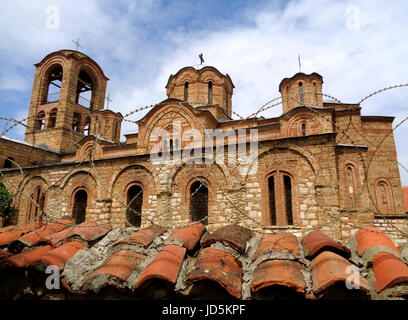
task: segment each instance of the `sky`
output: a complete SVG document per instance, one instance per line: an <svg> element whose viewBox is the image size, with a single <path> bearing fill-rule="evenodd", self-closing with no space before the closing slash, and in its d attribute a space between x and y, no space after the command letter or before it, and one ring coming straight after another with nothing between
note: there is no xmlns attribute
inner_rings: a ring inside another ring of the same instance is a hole
<svg viewBox="0 0 408 320"><path fill-rule="evenodd" d="M331 95L343 102L356 103L374 91L394 85L408 83L407 69L408 43L408 2L404 0L384 1L358 1L298 0L287 1L197 0L156 1L150 0L97 0L17 0L3 2L0 17L0 130L8 127L6 119L11 117L20 120L26 117L30 100L35 64L49 53L62 49L76 49L72 41L79 37L83 52L96 61L110 79L107 90L112 100L108 108L125 114L142 106L158 103L166 98L165 86L169 76L185 66L199 64L198 54L203 53L206 65L211 65L230 75L234 83L233 110L245 118L256 111L266 102L280 96L278 86L283 78L290 77L299 71L298 58L300 53L302 69L305 73L319 72L324 78L323 93ZM408 86L383 92L361 103L363 115L395 116L394 127L408 116ZM408 120L394 131L402 184L408 185L408 128ZM24 127L20 126L6 132L8 136L23 139ZM261 113L264 117L279 116L282 111L280 106ZM121 133L138 131L136 125L125 121ZM131 120L140 118L144 115L138 112Z"/></svg>

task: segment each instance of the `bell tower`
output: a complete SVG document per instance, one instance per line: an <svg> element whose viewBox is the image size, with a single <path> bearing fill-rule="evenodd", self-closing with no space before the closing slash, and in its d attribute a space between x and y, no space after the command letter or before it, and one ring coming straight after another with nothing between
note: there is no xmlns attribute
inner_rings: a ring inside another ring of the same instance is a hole
<svg viewBox="0 0 408 320"><path fill-rule="evenodd" d="M309 75L300 72L289 78L284 78L281 82L279 86L279 90L282 96L283 114L298 106L305 105L323 107L322 92L322 88L323 80L322 76L315 72Z"/></svg>
<svg viewBox="0 0 408 320"><path fill-rule="evenodd" d="M104 109L104 104L106 87L108 79L96 62L81 52L70 50L61 50L47 55L41 62L35 64L36 69L35 74L25 136L25 141L36 146L41 146L59 152L66 152L73 151L77 148L77 144L82 138L90 133L91 115L94 111Z"/></svg>
<svg viewBox="0 0 408 320"><path fill-rule="evenodd" d="M166 86L167 94L168 98L176 98L182 100L187 103L200 110L206 110L210 112L218 119L231 117L232 105L232 97L234 86L230 77L228 74L224 75L214 67L206 66L200 69L196 69L192 67L185 67L178 71L175 75L171 75Z"/></svg>

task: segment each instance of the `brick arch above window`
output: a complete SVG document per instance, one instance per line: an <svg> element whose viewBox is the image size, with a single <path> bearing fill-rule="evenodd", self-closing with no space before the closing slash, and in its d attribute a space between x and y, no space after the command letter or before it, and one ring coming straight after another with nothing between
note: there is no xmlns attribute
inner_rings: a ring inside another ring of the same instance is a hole
<svg viewBox="0 0 408 320"><path fill-rule="evenodd" d="M378 178L375 182L375 198L376 202L375 204L377 213L384 215L391 214L395 214L395 206L393 193L392 186L388 179L384 178Z"/></svg>
<svg viewBox="0 0 408 320"><path fill-rule="evenodd" d="M361 182L359 166L356 162L350 160L346 160L343 165L344 189L343 187L344 197L344 203L345 207L360 207L361 186Z"/></svg>
<svg viewBox="0 0 408 320"><path fill-rule="evenodd" d="M287 129L286 132L287 136L298 136L318 134L321 130L319 121L314 117L308 114L301 114L303 115L298 115L294 118L289 121L287 125Z"/></svg>

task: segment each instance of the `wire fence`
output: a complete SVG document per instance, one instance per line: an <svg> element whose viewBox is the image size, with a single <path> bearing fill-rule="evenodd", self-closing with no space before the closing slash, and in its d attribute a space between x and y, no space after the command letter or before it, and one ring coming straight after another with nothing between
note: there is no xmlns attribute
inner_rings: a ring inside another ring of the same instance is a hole
<svg viewBox="0 0 408 320"><path fill-rule="evenodd" d="M0 147L5 151L10 139L2 137L16 127L22 126L33 143L24 145L25 159L23 163L6 153L0 154L0 164L13 167L0 170L0 178L5 187L11 192L12 204L18 211L19 217L13 220L19 224L40 221L44 223L55 222L63 216L72 216L75 211L75 193L81 189L88 193L86 217L132 228L132 215L141 216L141 228L153 224L170 230L191 218L190 207L193 199L204 190L208 193L207 214L199 221L215 225L235 223L265 232L305 232L316 229L325 230L335 229L339 231L365 228L377 224L400 239L407 239L407 222L404 207L398 169L408 171L406 166L398 160L395 152L386 146L391 139L394 144L394 131L406 123L407 117L388 131L374 135L365 135L353 111L359 115L358 106L374 96L396 88L407 87L408 83L386 87L369 94L356 103L357 108L346 108L338 98L322 93L322 97L328 98L338 104L338 111L343 112L342 121L332 115L329 108L318 108L314 105L302 104L298 94L281 96L271 99L250 115L245 117L232 110L235 119L228 128L235 131L244 128L257 129L254 120L267 111L281 106L283 101L291 101L302 108L312 120L322 125L311 135L317 139L323 133L337 133L332 148L349 148L355 172L347 177L347 156L323 152L319 154L318 163L331 163L336 172L327 185L318 184L320 177L327 174L325 166L311 165L310 172L314 175L305 183L307 196L301 201L299 173L293 170L292 193L293 211L296 216L291 225L271 225L270 212L268 193L262 186L266 178L264 174L237 176L238 165L220 165L212 151L209 160L202 164L177 163L174 158L163 164L153 165L145 142L139 141L126 156L101 156L101 145L107 145L105 137L122 121L141 124L129 118L138 115L143 111L161 107L163 105L152 105L135 108L121 119L116 117L107 128L100 130L98 120L90 114L91 123L96 133L84 149L84 139L72 138L72 143L83 156L71 155L76 161L63 162L51 159L50 153L41 146L43 158L38 160L37 131L27 125L30 118L18 120L12 118L0 117L4 123L1 133ZM289 136L281 130L280 135L273 139L259 139L256 157L273 153L274 164L262 169L262 173L276 170L288 170L288 159L279 156L279 152L290 147L281 139ZM186 117L186 103L173 103L167 119L159 125L163 129L170 127L178 120ZM316 143L298 139L293 143L308 164L313 162ZM208 126L197 116L193 121L205 138L212 139L206 130ZM126 192L131 185L141 184L139 192L129 199ZM335 193L338 204L333 204L327 197L327 189ZM378 162L381 157L391 168L379 168ZM200 182L199 188L188 190L189 182ZM10 199L1 199L0 208L7 207ZM135 205L134 198L143 198L141 208ZM126 172L132 169L134 173L116 183ZM249 196L249 189L255 189L253 202ZM113 143L118 148L126 148L130 145ZM328 123L331 130L318 131ZM303 92L304 96L311 95L316 96L316 92ZM304 208L305 198L313 204ZM308 139L311 134L301 135L297 138ZM40 193L37 197L33 191L40 187ZM58 111L58 116L62 116L64 111ZM54 133L50 132L50 142Z"/></svg>

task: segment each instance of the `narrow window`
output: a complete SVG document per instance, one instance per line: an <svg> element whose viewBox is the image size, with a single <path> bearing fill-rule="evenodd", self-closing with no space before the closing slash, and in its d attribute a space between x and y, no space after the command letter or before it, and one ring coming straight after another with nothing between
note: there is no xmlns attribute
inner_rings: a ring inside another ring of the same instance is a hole
<svg viewBox="0 0 408 320"><path fill-rule="evenodd" d="M88 117L85 122L84 129L84 133L87 137L90 133L90 118Z"/></svg>
<svg viewBox="0 0 408 320"><path fill-rule="evenodd" d="M12 157L8 157L7 159L6 157L4 164L4 168L12 168L13 166L14 159Z"/></svg>
<svg viewBox="0 0 408 320"><path fill-rule="evenodd" d="M36 126L34 127L38 130L42 130L44 129L45 119L45 113L44 111L40 111L37 115L36 122Z"/></svg>
<svg viewBox="0 0 408 320"><path fill-rule="evenodd" d="M135 227L140 227L141 225L142 208L143 200L143 188L137 185L133 185L135 186L130 187L127 193L127 202L126 217L129 224Z"/></svg>
<svg viewBox="0 0 408 320"><path fill-rule="evenodd" d="M275 193L275 181L274 176L272 176L268 179L269 197L269 201L270 217L270 221L271 225L276 225L276 212Z"/></svg>
<svg viewBox="0 0 408 320"><path fill-rule="evenodd" d="M179 143L179 139L175 139L175 149L178 150L180 148Z"/></svg>
<svg viewBox="0 0 408 320"><path fill-rule="evenodd" d="M188 93L189 83L186 81L184 85L184 102L188 102Z"/></svg>
<svg viewBox="0 0 408 320"><path fill-rule="evenodd" d="M52 109L49 115L49 119L48 126L46 127L50 128L54 128L56 126L57 114L57 109L55 108L53 109Z"/></svg>
<svg viewBox="0 0 408 320"><path fill-rule="evenodd" d="M192 221L198 221L205 225L208 225L208 188L204 183L200 181L196 181L191 185L190 189L191 213Z"/></svg>
<svg viewBox="0 0 408 320"><path fill-rule="evenodd" d="M304 100L303 87L302 82L299 82L299 94L300 104L303 105L304 105Z"/></svg>
<svg viewBox="0 0 408 320"><path fill-rule="evenodd" d="M29 222L31 222L32 217L33 213L34 199L34 194L31 194L29 199L29 203L27 213L26 220L27 224Z"/></svg>
<svg viewBox="0 0 408 320"><path fill-rule="evenodd" d="M173 139L170 139L169 146L170 144L170 151L173 151Z"/></svg>
<svg viewBox="0 0 408 320"><path fill-rule="evenodd" d="M302 136L306 136L306 123L303 122L301 128L302 126Z"/></svg>
<svg viewBox="0 0 408 320"><path fill-rule="evenodd" d="M213 84L212 81L209 81L208 84L208 104L212 104L212 88Z"/></svg>
<svg viewBox="0 0 408 320"><path fill-rule="evenodd" d="M76 99L76 103L82 106L87 108L92 109L93 105L93 99L94 87L93 82L90 76L87 72L83 71L79 73L77 85Z"/></svg>
<svg viewBox="0 0 408 320"><path fill-rule="evenodd" d="M47 84L46 82L45 92L42 99L42 104L54 102L59 100L60 93L62 82L63 71L61 66L56 66L48 72L46 79Z"/></svg>
<svg viewBox="0 0 408 320"><path fill-rule="evenodd" d="M80 128L81 116L80 114L75 112L73 115L72 130L77 131L75 132L80 132Z"/></svg>
<svg viewBox="0 0 408 320"><path fill-rule="evenodd" d="M389 188L388 184L384 181L379 181L377 184L376 192L377 198L377 203L378 211L383 214L392 214L393 212L393 201L390 188Z"/></svg>
<svg viewBox="0 0 408 320"><path fill-rule="evenodd" d="M87 204L87 192L84 190L80 190L75 194L74 198L73 215L76 224L79 224L85 221L86 212Z"/></svg>
<svg viewBox="0 0 408 320"><path fill-rule="evenodd" d="M292 202L292 187L291 180L290 176L287 175L283 175L284 188L285 200L285 206L287 222L288 225L293 225L293 221Z"/></svg>

